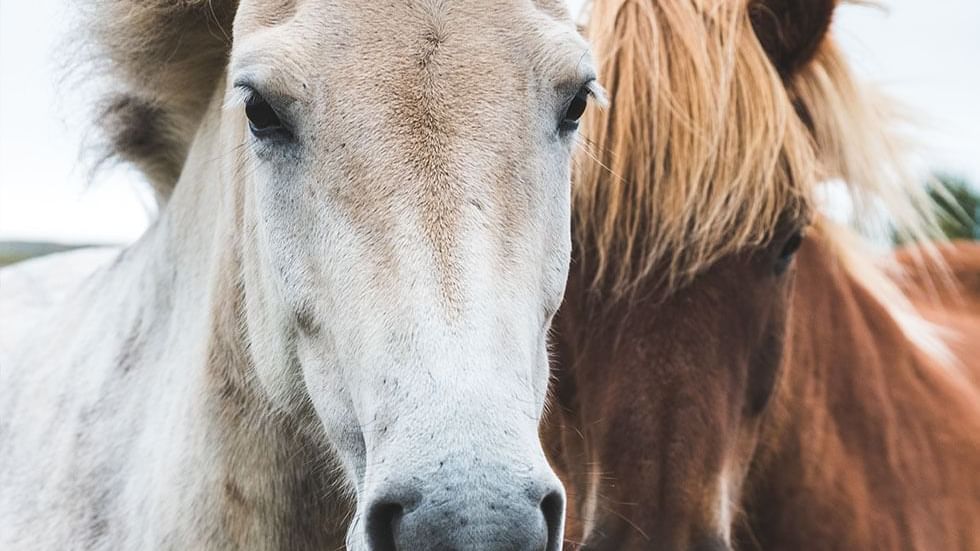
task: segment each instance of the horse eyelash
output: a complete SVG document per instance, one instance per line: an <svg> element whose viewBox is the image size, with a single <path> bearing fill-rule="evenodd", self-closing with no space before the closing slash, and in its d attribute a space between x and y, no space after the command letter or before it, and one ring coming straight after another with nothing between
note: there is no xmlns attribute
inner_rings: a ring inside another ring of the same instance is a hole
<svg viewBox="0 0 980 551"><path fill-rule="evenodd" d="M585 88L598 107L604 109L610 106L610 101L606 89L594 78L585 84Z"/></svg>
<svg viewBox="0 0 980 551"><path fill-rule="evenodd" d="M248 84L239 82L234 84L226 101L223 106L224 109L236 109L246 105L247 102L257 94L254 88Z"/></svg>

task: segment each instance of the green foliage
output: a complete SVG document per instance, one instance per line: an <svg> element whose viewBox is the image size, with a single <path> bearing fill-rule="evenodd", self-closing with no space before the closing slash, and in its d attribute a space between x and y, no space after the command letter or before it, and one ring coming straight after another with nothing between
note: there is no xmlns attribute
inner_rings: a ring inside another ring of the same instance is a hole
<svg viewBox="0 0 980 551"><path fill-rule="evenodd" d="M939 220L942 231L949 239L970 240L980 240L980 194L966 180L946 175L941 175L936 178L938 185L929 191L939 210Z"/></svg>

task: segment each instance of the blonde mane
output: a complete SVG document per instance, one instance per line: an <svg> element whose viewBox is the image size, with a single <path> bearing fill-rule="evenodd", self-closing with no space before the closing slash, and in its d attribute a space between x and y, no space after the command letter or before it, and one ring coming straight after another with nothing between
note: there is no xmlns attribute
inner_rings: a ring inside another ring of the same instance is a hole
<svg viewBox="0 0 980 551"><path fill-rule="evenodd" d="M825 40L810 63L787 81L777 71L753 30L748 0L661 0L657 1L596 0L589 32L612 102L612 110L591 113L584 126L588 146L578 162L575 191L576 230L581 252L597 267L592 284L621 296L652 280L668 288L682 284L725 255L766 242L781 220L807 218L821 183L834 178L844 182L861 220L885 211L899 232L916 238L929 234L934 224L929 198L916 171L911 170L895 112L879 95L858 83L830 37Z"/></svg>
<svg viewBox="0 0 980 551"><path fill-rule="evenodd" d="M145 174L161 200L168 198L177 182L192 140L226 64L231 45L231 29L238 2L234 0L181 0L165 2L154 0L99 0L83 8L81 24L90 46L84 49L97 76L108 81L97 104L95 119L104 138L106 159L115 157L134 164Z"/></svg>

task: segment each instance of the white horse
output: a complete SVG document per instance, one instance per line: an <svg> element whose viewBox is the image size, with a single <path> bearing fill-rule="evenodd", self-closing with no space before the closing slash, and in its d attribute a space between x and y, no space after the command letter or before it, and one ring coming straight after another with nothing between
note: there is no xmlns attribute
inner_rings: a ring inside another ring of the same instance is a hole
<svg viewBox="0 0 980 551"><path fill-rule="evenodd" d="M43 313L27 307L32 297L3 293L4 336L0 354L0 549L140 549L560 549L563 529L564 492L543 455L537 432L549 377L545 336L562 296L570 257L570 162L578 119L597 88L586 48L560 0L398 0L186 0L172 3L108 0L96 3L97 36L124 89L105 112L117 152L141 166L165 200L152 229Z"/></svg>

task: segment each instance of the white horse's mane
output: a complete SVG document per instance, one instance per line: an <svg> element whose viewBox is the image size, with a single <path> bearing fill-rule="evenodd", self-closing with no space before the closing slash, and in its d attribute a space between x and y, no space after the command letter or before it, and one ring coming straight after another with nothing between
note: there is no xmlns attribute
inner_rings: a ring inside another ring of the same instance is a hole
<svg viewBox="0 0 980 551"><path fill-rule="evenodd" d="M93 77L104 82L92 116L102 135L102 158L114 157L134 165L143 172L160 199L164 200L171 195L184 165L190 145L210 98L221 81L232 46L232 27L239 0L184 0L172 2L133 0L98 0L82 7L78 33L85 44L78 50L90 58L82 63Z"/></svg>

